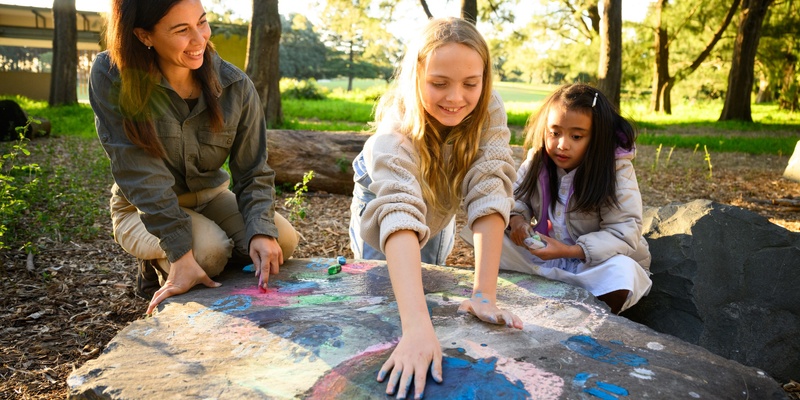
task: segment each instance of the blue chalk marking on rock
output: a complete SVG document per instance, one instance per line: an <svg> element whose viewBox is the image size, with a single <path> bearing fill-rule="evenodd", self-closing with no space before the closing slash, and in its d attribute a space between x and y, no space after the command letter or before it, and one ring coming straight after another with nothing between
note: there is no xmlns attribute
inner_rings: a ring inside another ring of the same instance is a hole
<svg viewBox="0 0 800 400"><path fill-rule="evenodd" d="M613 384L601 381L597 381L596 384L599 388L611 393L618 395L624 396L628 396L629 393L627 389Z"/></svg>

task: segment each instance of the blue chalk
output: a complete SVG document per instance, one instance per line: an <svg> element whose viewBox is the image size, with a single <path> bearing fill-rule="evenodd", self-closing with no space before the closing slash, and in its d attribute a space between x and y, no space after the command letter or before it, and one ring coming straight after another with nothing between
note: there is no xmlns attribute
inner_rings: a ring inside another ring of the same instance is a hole
<svg viewBox="0 0 800 400"><path fill-rule="evenodd" d="M345 257L340 255L340 256L337 257L337 262L341 265L347 264L346 263L346 259Z"/></svg>
<svg viewBox="0 0 800 400"><path fill-rule="evenodd" d="M252 264L250 264L243 267L243 271L246 272L254 272L255 270L254 265Z"/></svg>

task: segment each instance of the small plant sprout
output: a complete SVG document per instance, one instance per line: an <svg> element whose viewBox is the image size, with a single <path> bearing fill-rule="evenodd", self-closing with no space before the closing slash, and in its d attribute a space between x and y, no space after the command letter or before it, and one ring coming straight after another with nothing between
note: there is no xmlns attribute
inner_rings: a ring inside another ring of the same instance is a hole
<svg viewBox="0 0 800 400"><path fill-rule="evenodd" d="M671 157L675 148L675 146L672 146L668 154L666 162L666 166L668 167L670 163Z"/></svg>
<svg viewBox="0 0 800 400"><path fill-rule="evenodd" d="M659 144L657 148L656 147L656 152L654 162L652 169L654 171L657 169L659 161L660 155L662 148L662 144Z"/></svg>
<svg viewBox="0 0 800 400"><path fill-rule="evenodd" d="M341 173L347 173L351 162L349 161L347 157L343 156L337 158L335 162L339 169Z"/></svg>
<svg viewBox="0 0 800 400"><path fill-rule="evenodd" d="M696 143L693 153L693 155L697 153L698 149L700 144L698 143Z"/></svg>
<svg viewBox="0 0 800 400"><path fill-rule="evenodd" d="M711 179L713 178L711 156L707 149L707 146L704 145L704 150L705 154L704 159L707 162L709 174L708 173L708 178Z"/></svg>
<svg viewBox="0 0 800 400"><path fill-rule="evenodd" d="M314 171L312 170L305 173L303 177L303 181L296 183L294 187L295 191L294 195L286 199L284 205L289 208L290 213L289 218L292 222L303 219L307 216L306 199L305 194L308 190L308 184L314 176Z"/></svg>

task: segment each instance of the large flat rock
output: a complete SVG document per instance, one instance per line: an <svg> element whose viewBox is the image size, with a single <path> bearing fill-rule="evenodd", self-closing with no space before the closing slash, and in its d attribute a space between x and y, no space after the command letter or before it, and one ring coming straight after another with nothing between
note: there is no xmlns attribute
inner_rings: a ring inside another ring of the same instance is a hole
<svg viewBox="0 0 800 400"><path fill-rule="evenodd" d="M271 291L260 293L251 274L230 270L221 277L222 287L214 289L199 288L165 301L153 317L137 320L121 331L98 358L88 362L68 376L69 398L151 399L156 398L250 399L259 398L355 399L384 397L385 384L376 382L376 374L402 333L386 264L378 261L351 260L338 275L328 275L328 267L335 259L290 259L270 281ZM721 357L702 348L609 313L606 307L581 288L522 274L501 273L498 291L499 302L522 318L525 324L523 331L486 324L472 316L456 314L459 303L470 295L473 275L471 270L424 265L423 272L428 305L444 354L444 383L436 384L430 378L424 394L426 399L510 398L515 399L787 399L780 385L764 372Z"/></svg>

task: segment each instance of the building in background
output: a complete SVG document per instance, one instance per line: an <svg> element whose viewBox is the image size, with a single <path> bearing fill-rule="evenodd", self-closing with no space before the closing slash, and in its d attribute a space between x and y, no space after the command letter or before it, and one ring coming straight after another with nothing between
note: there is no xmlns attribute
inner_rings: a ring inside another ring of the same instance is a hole
<svg viewBox="0 0 800 400"><path fill-rule="evenodd" d="M20 95L33 99L46 101L49 97L53 51L52 46L54 31L54 25L52 9L46 8L0 4L0 95ZM79 100L86 100L88 96L88 79L90 66L95 56L101 49L101 34L104 24L104 19L100 13L88 11L77 11L78 39L77 49L79 54L77 88Z"/></svg>

